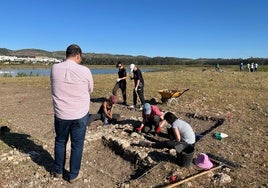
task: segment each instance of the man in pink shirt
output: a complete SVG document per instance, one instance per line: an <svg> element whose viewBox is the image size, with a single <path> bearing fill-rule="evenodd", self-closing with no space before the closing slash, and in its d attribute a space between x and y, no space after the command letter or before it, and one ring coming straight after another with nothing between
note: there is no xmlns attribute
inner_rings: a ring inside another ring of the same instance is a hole
<svg viewBox="0 0 268 188"><path fill-rule="evenodd" d="M93 90L94 85L93 82L93 78L90 69L80 64L82 60L82 49L77 45L73 44L68 47L66 51L66 60L61 63L55 64L52 66L50 78L54 112L55 113L54 120L55 134L56 132L54 153L55 159L54 165L55 167L55 171L54 175L61 178L64 171L66 156L66 147L70 135L71 143L70 165L69 174L69 182L72 183L81 178L83 173L78 171L80 171L85 135L89 117L90 95Z"/></svg>
<svg viewBox="0 0 268 188"><path fill-rule="evenodd" d="M150 105L149 103L145 103L143 107L142 116L143 116L143 120L141 124L137 129L138 132L142 132L146 133L153 132L153 130L155 130L154 132L157 134L161 132L161 128L165 126L166 120L164 120L164 114L160 111L158 107L154 105Z"/></svg>

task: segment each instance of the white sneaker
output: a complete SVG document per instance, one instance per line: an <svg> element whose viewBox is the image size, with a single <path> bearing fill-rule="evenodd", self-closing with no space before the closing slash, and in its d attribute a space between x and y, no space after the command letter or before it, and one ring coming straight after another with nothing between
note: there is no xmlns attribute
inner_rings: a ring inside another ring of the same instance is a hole
<svg viewBox="0 0 268 188"><path fill-rule="evenodd" d="M129 108L135 108L135 106L134 105L130 105Z"/></svg>
<svg viewBox="0 0 268 188"><path fill-rule="evenodd" d="M141 112L143 109L142 105L139 109Z"/></svg>

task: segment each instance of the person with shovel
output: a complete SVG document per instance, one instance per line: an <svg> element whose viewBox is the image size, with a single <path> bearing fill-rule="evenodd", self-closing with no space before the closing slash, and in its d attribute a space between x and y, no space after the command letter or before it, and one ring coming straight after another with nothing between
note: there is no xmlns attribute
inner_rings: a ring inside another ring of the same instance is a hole
<svg viewBox="0 0 268 188"><path fill-rule="evenodd" d="M123 101L123 103L121 104L125 105L127 104L127 100L126 91L127 85L126 87L127 83L126 81L127 75L126 70L120 61L119 61L116 66L119 70L118 71L118 78L116 83L112 91L113 95L117 96L117 91L120 87L122 93Z"/></svg>
<svg viewBox="0 0 268 188"><path fill-rule="evenodd" d="M144 93L144 81L141 70L134 65L136 64L131 64L130 67L131 72L133 73L133 77L131 79L135 80L134 81L133 98L133 105L129 106L129 108L135 108L137 105L137 99L139 99L141 103L140 110L142 110L145 102Z"/></svg>

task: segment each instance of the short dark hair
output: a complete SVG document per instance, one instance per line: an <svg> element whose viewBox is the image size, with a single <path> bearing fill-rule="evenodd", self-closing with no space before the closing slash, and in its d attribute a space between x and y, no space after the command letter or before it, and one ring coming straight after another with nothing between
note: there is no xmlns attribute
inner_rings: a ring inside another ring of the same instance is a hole
<svg viewBox="0 0 268 188"><path fill-rule="evenodd" d="M78 45L74 44L73 44L69 46L68 47L66 50L66 58L78 55L82 55L82 51L80 47Z"/></svg>
<svg viewBox="0 0 268 188"><path fill-rule="evenodd" d="M121 61L118 61L116 65L116 67L120 67L119 66L120 63L122 65Z"/></svg>
<svg viewBox="0 0 268 188"><path fill-rule="evenodd" d="M171 124L178 119L173 113L169 112L168 112L164 115L164 119L170 124Z"/></svg>

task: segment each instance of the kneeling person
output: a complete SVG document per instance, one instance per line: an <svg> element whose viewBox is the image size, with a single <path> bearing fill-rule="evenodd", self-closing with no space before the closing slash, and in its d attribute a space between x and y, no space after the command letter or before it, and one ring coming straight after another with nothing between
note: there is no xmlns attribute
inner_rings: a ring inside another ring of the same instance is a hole
<svg viewBox="0 0 268 188"><path fill-rule="evenodd" d="M140 132L148 133L153 131L154 129L157 134L161 132L162 126L163 128L166 122L164 119L164 115L163 114L159 109L158 107L154 105L150 105L149 103L145 103L143 107L142 115L143 119L142 123L141 123L140 127L137 128L137 131Z"/></svg>
<svg viewBox="0 0 268 188"><path fill-rule="evenodd" d="M98 120L102 120L103 124L104 125L108 125L112 123L114 123L120 118L120 114L113 114L113 110L114 104L116 104L118 101L116 96L115 95L111 95L109 98L105 99L97 113L98 114L91 114L89 120L88 125L89 125L94 121Z"/></svg>
<svg viewBox="0 0 268 188"><path fill-rule="evenodd" d="M178 153L179 153L190 145L194 145L195 141L195 134L191 126L186 122L176 117L173 113L169 112L168 112L164 115L164 119L172 126L168 131L169 135L171 138L171 140L167 142L168 147L171 148L175 148Z"/></svg>
<svg viewBox="0 0 268 188"><path fill-rule="evenodd" d="M167 112L164 116L164 118L172 127L168 129L168 133L170 138L168 141L162 141L154 142L140 141L138 145L146 147L151 147L161 149L165 148L172 149L176 149L177 153L181 153L183 150L189 146L194 146L195 140L195 134L193 130L190 125L186 122L176 117L173 113L169 112Z"/></svg>

